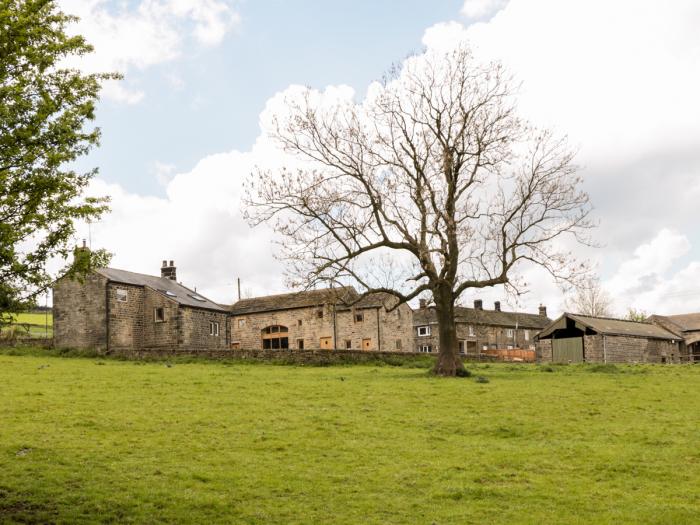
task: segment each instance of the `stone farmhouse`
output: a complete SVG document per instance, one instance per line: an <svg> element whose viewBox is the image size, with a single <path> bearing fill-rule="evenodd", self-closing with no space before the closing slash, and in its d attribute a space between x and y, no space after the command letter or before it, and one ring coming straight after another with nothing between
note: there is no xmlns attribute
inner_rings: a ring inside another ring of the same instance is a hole
<svg viewBox="0 0 700 525"><path fill-rule="evenodd" d="M602 363L675 363L681 360L680 345L681 337L654 323L594 317L565 313L542 330L538 336L537 351L538 361L561 363L595 362Z"/></svg>
<svg viewBox="0 0 700 525"><path fill-rule="evenodd" d="M279 349L283 350L326 349L404 352L412 352L412 309L404 304L389 312L385 306L391 307L395 299L386 294L373 294L362 299L353 287L343 287L305 291L240 300L230 307L230 335L231 347L235 349Z"/></svg>
<svg viewBox="0 0 700 525"><path fill-rule="evenodd" d="M502 311L500 302L495 302L493 310L484 310L482 300L475 300L473 308L455 307L455 322L460 353L467 356L485 353L490 350L517 349L535 350L535 337L539 331L548 325L551 321L547 316L546 308L541 305L537 314ZM437 316L434 307L427 307L425 302L421 301L419 309L413 313L414 347L416 352L434 353L439 352Z"/></svg>
<svg viewBox="0 0 700 525"><path fill-rule="evenodd" d="M671 315L667 316L655 315L650 316L647 321L660 326L675 335L680 339L680 350L681 358L685 361L696 363L700 362L700 313L689 313L691 314Z"/></svg>
<svg viewBox="0 0 700 525"><path fill-rule="evenodd" d="M53 289L54 333L54 346L61 348L88 348L108 352L188 349L186 350L223 350L229 347L227 340L227 309L178 283L176 279L176 268L172 262L163 261L160 277L109 268L96 269L79 281L65 276L56 282Z"/></svg>

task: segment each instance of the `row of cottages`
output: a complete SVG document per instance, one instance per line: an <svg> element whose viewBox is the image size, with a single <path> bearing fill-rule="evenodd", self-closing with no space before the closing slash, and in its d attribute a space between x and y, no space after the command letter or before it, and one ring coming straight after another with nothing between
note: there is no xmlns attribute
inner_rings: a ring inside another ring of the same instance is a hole
<svg viewBox="0 0 700 525"><path fill-rule="evenodd" d="M373 351L412 352L412 309L405 303L392 310L387 309L395 304L396 299L387 294L373 294L362 298L353 287L340 287L273 295L240 300L230 307L230 339L232 348L297 350L308 349L339 349Z"/></svg>
<svg viewBox="0 0 700 525"><path fill-rule="evenodd" d="M537 314L503 311L500 302L495 302L493 311L484 309L482 300L475 300L473 308L455 307L455 322L460 354L471 356L516 349L525 349L532 351L534 360L537 334L551 322L547 315L546 307L540 306ZM438 323L435 307L427 307L425 302L421 300L419 309L413 312L415 351L429 353L439 352Z"/></svg>
<svg viewBox="0 0 700 525"><path fill-rule="evenodd" d="M226 350L229 346L227 339L228 310L177 282L176 269L172 261L163 261L160 277L109 268L96 269L80 280L63 277L56 282L53 289L54 345L60 348L88 348L104 351L179 350Z"/></svg>
<svg viewBox="0 0 700 525"><path fill-rule="evenodd" d="M686 362L688 358L681 332L673 333L660 324L653 316L645 322L585 316L577 314L565 313L539 333L537 347L537 361L564 363L597 362L602 363L669 363ZM695 341L700 340L700 322L698 330Z"/></svg>

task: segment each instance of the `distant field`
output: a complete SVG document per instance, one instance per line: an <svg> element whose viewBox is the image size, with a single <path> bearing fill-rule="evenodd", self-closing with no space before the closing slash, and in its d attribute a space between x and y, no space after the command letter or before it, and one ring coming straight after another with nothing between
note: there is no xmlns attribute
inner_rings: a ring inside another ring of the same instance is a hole
<svg viewBox="0 0 700 525"><path fill-rule="evenodd" d="M472 372L489 380L431 378L424 369L378 366L303 367L220 363L174 364L20 355L0 349L0 381L3 403L0 413L0 522L45 523L358 523L478 524L489 523L672 524L697 523L700 515L700 366L601 366L471 365Z"/></svg>
<svg viewBox="0 0 700 525"><path fill-rule="evenodd" d="M23 335L26 333L31 337L53 337L53 317L51 312L46 313L42 312L30 312L12 315L12 323L19 328L19 333ZM2 332L6 332L9 328L5 327ZM28 333L24 331L28 329Z"/></svg>

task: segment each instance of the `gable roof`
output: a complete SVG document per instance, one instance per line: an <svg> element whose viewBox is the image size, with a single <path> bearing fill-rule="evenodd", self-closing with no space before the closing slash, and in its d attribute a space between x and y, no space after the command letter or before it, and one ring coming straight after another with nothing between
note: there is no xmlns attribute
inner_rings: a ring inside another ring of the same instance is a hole
<svg viewBox="0 0 700 525"><path fill-rule="evenodd" d="M661 316L651 316L653 317L657 317L671 321L674 324L679 327L680 330L685 332L690 331L700 331L700 313L688 313L690 314L685 314Z"/></svg>
<svg viewBox="0 0 700 525"><path fill-rule="evenodd" d="M143 274L111 268L100 268L95 271L112 282L147 287L152 289L173 300L182 305L198 308L221 311L227 311L224 307L204 297L200 294L189 289L173 280L162 277Z"/></svg>
<svg viewBox="0 0 700 525"><path fill-rule="evenodd" d="M233 315L242 315L255 313L321 306L327 304L340 304L353 301L359 296L353 287L344 287L309 290L244 299L240 300L228 308Z"/></svg>
<svg viewBox="0 0 700 525"><path fill-rule="evenodd" d="M548 317L530 313L476 309L463 307L455 307L455 322L479 325L510 327L518 326L518 328L540 330L548 325L551 321ZM434 307L416 309L413 313L414 326L433 324L437 323L437 315Z"/></svg>
<svg viewBox="0 0 700 525"><path fill-rule="evenodd" d="M675 340L679 337L659 326L650 323L608 318L587 316L578 314L565 313L554 321L539 334L540 339L546 337L552 334L557 329L565 328L565 319L570 319L574 321L578 327L588 328L602 335L618 335L659 339Z"/></svg>

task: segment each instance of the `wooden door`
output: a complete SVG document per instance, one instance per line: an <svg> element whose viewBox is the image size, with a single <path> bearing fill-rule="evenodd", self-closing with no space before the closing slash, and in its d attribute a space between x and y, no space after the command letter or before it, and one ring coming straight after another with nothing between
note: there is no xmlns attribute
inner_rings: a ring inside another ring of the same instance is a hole
<svg viewBox="0 0 700 525"><path fill-rule="evenodd" d="M369 338L367 338L362 340L362 350L364 351L368 351L372 349L371 346L371 339Z"/></svg>
<svg viewBox="0 0 700 525"><path fill-rule="evenodd" d="M583 337L572 337L574 338L552 339L552 361L556 363L579 363L583 362Z"/></svg>
<svg viewBox="0 0 700 525"><path fill-rule="evenodd" d="M320 348L322 349L331 350L332 348L332 337L321 337L320 340Z"/></svg>

